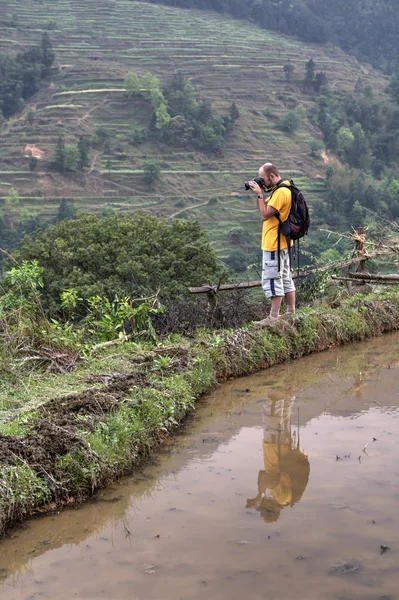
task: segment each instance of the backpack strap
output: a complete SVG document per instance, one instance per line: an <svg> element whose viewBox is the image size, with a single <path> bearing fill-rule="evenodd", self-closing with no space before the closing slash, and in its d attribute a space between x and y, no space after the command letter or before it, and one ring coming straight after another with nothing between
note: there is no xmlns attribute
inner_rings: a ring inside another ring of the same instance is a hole
<svg viewBox="0 0 399 600"><path fill-rule="evenodd" d="M282 226L282 223L279 212L276 212L274 216L278 219L279 223L278 228L278 237L277 241L278 251L278 272L280 272L280 238ZM274 193L277 189L284 188L291 190L294 187L296 187L291 180L289 185L282 183L278 184L272 193L270 197L272 197ZM291 250L291 241L289 233L286 237L290 268L291 268L292 257ZM292 200L292 193L291 195L291 202Z"/></svg>

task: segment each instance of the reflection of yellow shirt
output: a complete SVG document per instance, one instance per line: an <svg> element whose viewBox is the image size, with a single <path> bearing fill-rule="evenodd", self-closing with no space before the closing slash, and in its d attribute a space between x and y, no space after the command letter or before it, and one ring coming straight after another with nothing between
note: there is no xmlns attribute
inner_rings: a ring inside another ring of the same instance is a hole
<svg viewBox="0 0 399 600"><path fill-rule="evenodd" d="M266 476L264 481L265 487L269 487L273 497L281 507L288 505L292 502L292 485L290 476L285 472L280 470L280 460L287 456L290 450L286 444L278 446L277 444L263 443L263 448L265 471Z"/></svg>
<svg viewBox="0 0 399 600"><path fill-rule="evenodd" d="M281 188L273 192L267 204L278 210L282 222L288 218L291 207L292 199L292 195L290 190L286 188ZM267 251L276 251L278 248L278 227L279 223L277 217L274 216L263 222L262 239L262 250ZM286 238L280 233L280 249L286 249L287 245ZM289 185L290 181L286 180L282 183Z"/></svg>

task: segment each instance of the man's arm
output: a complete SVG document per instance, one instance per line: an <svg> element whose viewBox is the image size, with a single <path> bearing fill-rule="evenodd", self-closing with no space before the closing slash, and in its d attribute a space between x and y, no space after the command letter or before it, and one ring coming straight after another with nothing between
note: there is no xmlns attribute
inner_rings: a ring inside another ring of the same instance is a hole
<svg viewBox="0 0 399 600"><path fill-rule="evenodd" d="M261 194L257 196L257 205L262 221L265 221L272 217L277 211L274 207L268 205L265 201L262 194L261 196Z"/></svg>
<svg viewBox="0 0 399 600"><path fill-rule="evenodd" d="M258 184L253 181L249 183L249 187L250 185L251 190L257 194L257 205L262 221L265 221L272 217L277 211L274 207L270 206L265 202L264 198L263 191Z"/></svg>

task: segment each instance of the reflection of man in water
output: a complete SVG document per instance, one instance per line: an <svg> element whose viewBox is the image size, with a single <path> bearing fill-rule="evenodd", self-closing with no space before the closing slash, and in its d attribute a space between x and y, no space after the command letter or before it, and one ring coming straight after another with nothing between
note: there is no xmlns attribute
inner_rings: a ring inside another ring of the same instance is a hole
<svg viewBox="0 0 399 600"><path fill-rule="evenodd" d="M308 459L299 449L299 434L297 440L291 436L291 413L295 397L276 400L267 399L264 409L264 431L263 452L265 469L260 471L258 477L258 495L253 499L247 499L247 507L254 508L259 512L266 523L275 522L279 517L281 509L287 506L291 506L300 500L308 482L310 467Z"/></svg>

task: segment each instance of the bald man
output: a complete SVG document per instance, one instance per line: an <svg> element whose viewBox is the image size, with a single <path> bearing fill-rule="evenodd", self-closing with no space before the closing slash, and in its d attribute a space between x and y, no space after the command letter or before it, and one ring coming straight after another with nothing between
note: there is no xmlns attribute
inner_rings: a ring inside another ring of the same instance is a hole
<svg viewBox="0 0 399 600"><path fill-rule="evenodd" d="M272 324L279 319L282 301L285 296L287 306L287 317L295 314L295 304L296 298L295 287L292 278L286 237L280 233L280 248L278 252L278 230L279 222L275 214L278 213L282 222L288 218L292 202L292 192L285 187L277 187L281 184L291 186L288 180L283 181L277 168L272 163L265 163L259 170L259 176L263 181L266 189L271 189L271 194L265 201L264 192L258 184L253 181L249 182L250 189L257 195L257 206L263 223L262 234L262 287L267 297L271 299L271 308L269 316L261 321L255 322L258 326Z"/></svg>

